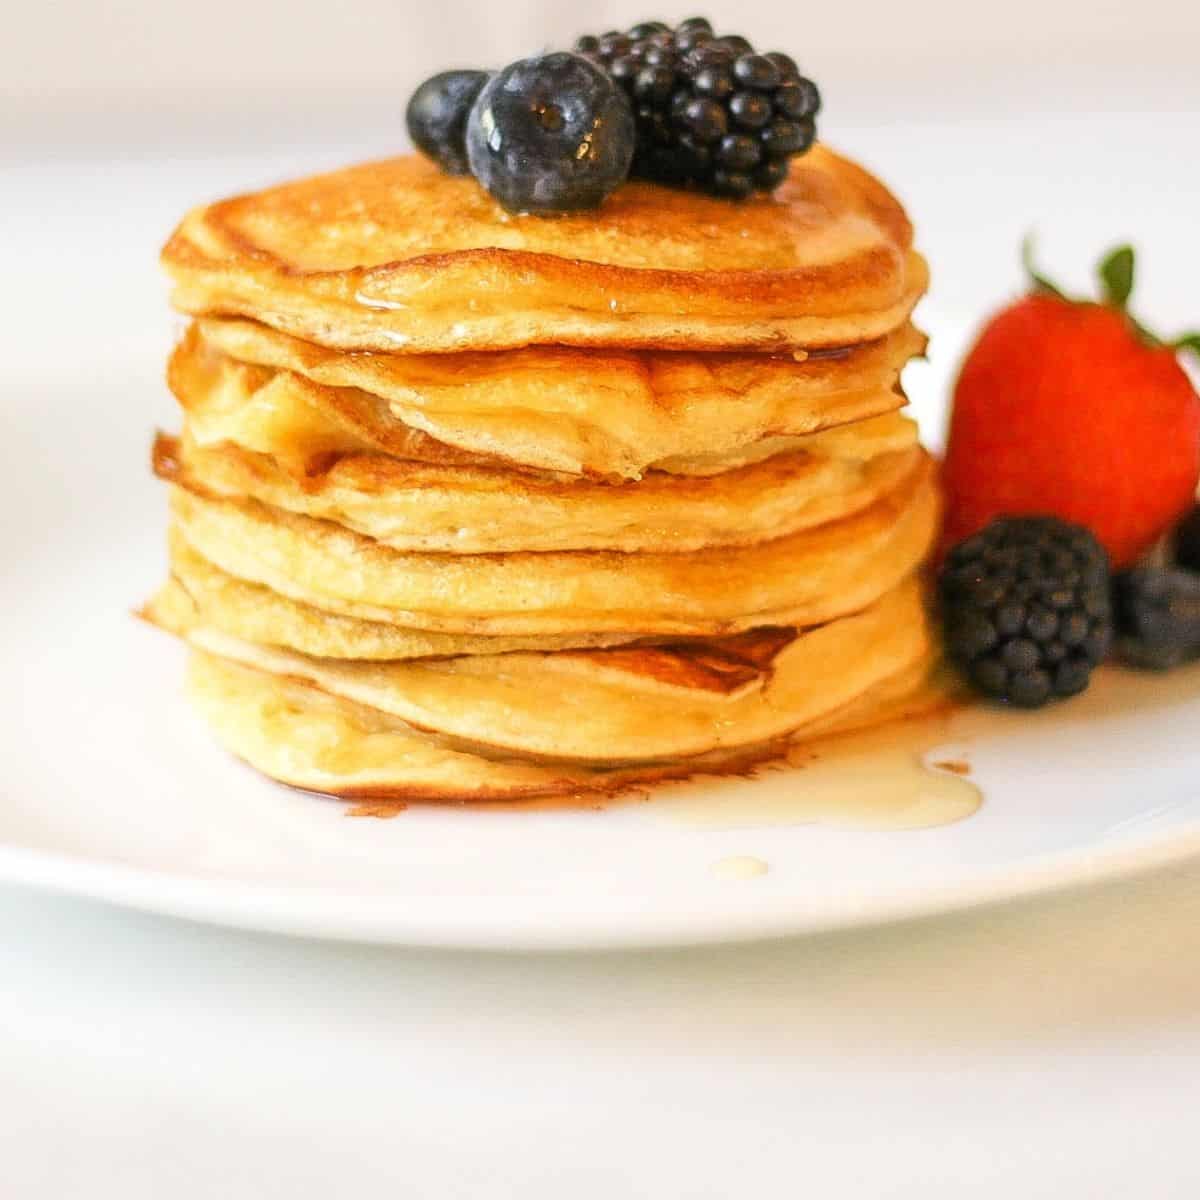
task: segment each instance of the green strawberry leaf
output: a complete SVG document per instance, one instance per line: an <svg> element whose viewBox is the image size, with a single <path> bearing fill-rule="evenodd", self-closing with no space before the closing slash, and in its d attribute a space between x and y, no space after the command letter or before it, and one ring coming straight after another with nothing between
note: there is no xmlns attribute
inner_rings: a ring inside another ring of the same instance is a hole
<svg viewBox="0 0 1200 1200"><path fill-rule="evenodd" d="M1200 331L1179 336L1173 343L1173 348L1180 351L1189 351L1200 357Z"/></svg>
<svg viewBox="0 0 1200 1200"><path fill-rule="evenodd" d="M1044 292L1064 300L1069 299L1060 288L1039 272L1035 260L1035 234L1031 231L1022 239L1021 254L1022 264L1033 286L1034 290Z"/></svg>
<svg viewBox="0 0 1200 1200"><path fill-rule="evenodd" d="M1117 309L1125 309L1133 289L1135 270L1135 256L1133 248L1128 245L1122 245L1111 251L1100 264L1099 273L1106 302Z"/></svg>

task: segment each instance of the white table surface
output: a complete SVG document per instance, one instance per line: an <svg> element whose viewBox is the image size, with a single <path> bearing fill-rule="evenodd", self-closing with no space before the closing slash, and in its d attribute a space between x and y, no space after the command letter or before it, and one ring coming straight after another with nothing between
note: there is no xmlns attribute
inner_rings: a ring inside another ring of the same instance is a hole
<svg viewBox="0 0 1200 1200"><path fill-rule="evenodd" d="M27 894L0 892L0 1159L6 1196L69 1198L417 1196L490 1197L914 1197L1195 1197L1200 1185L1195 1133L1200 1079L1200 875L1192 866L1129 882L943 920L799 942L656 954L541 957L434 954L311 944L229 932Z"/></svg>
<svg viewBox="0 0 1200 1200"><path fill-rule="evenodd" d="M22 891L0 889L0 1194L32 1200L388 1196L567 1198L783 1196L856 1197L1193 1197L1200 1193L1200 874L1195 863L1129 881L941 919L789 943L632 955L517 957L406 952L290 941L210 929ZM1020 232L1037 223L1052 258L1078 281L1106 235L1134 234L1145 251L1146 313L1168 326L1198 316L1197 293L1161 267L1167 257L1200 253L1171 234L1200 189L1193 147L1197 91L1179 105L1178 79L1155 117L1106 115L1031 113L1023 128L995 115L967 121L926 114L892 127L845 123L836 137L895 182L917 215L938 279L927 322L945 327L939 371L947 375L966 329L958 314L981 314L1017 284L1012 252ZM284 145L273 152L110 153L102 145L20 157L4 170L0 257L5 265L3 387L36 387L43 373L76 370L61 330L83 320L103 338L105 395L122 379L149 427L170 414L158 380L170 324L152 255L172 221L189 201L305 166L386 148L384 137L363 135L339 148ZM986 278L954 272L958 249L988 241ZM113 470L140 470L141 446ZM1022 204L980 201L997 188Z"/></svg>

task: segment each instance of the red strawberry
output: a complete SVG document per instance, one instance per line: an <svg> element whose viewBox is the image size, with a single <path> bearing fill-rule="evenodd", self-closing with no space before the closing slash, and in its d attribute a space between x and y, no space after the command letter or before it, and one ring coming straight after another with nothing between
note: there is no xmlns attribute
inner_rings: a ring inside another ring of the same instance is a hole
<svg viewBox="0 0 1200 1200"><path fill-rule="evenodd" d="M947 496L946 545L954 544L1001 515L1048 514L1089 527L1106 547L1116 568L1130 564L1193 505L1200 468L1200 399L1176 357L1180 349L1200 350L1200 334L1165 345L1148 333L1125 311L1133 280L1133 251L1124 246L1107 257L1100 269L1106 299L1101 303L1073 301L1031 270L1034 291L989 321L964 364L956 386L943 478Z"/></svg>

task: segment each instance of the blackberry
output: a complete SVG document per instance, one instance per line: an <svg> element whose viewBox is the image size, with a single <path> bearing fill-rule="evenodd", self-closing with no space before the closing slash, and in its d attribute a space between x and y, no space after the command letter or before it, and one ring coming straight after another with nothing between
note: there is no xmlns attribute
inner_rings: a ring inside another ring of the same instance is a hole
<svg viewBox="0 0 1200 1200"><path fill-rule="evenodd" d="M1054 697L1067 697L1086 689L1092 669L1106 657L1113 637L1108 556L1089 530L1048 516L995 519L986 529L955 546L945 560L939 580L947 654L983 693L1021 707L1038 707Z"/></svg>
<svg viewBox="0 0 1200 1200"><path fill-rule="evenodd" d="M1200 574L1189 570L1167 567L1140 567L1116 575L1113 588L1118 652L1125 661L1134 666L1158 670L1166 670L1200 657Z"/></svg>
<svg viewBox="0 0 1200 1200"><path fill-rule="evenodd" d="M674 186L689 186L720 195L738 198L775 190L787 177L789 160L812 147L821 100L816 84L802 75L793 58L778 52L761 54L741 35L718 36L706 18L691 18L672 29L660 22L644 22L629 30L579 37L574 49L606 70L629 99L636 116L637 142L631 176Z"/></svg>

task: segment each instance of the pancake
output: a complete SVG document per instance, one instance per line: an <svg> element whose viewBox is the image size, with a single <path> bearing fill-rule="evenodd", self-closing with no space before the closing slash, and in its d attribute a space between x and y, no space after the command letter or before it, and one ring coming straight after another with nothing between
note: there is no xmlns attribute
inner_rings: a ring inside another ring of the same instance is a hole
<svg viewBox="0 0 1200 1200"><path fill-rule="evenodd" d="M869 508L842 520L747 547L724 548L696 554L624 554L602 551L459 555L398 552L331 523L291 514L252 500L220 499L174 485L171 490L172 519L187 543L227 573L330 612L428 630L493 635L559 634L576 632L710 636L767 624L812 625L864 608L917 568L935 538L939 505L930 461L922 457L909 477Z"/></svg>
<svg viewBox="0 0 1200 1200"><path fill-rule="evenodd" d="M340 524L393 549L471 554L520 551L593 550L680 552L719 546L748 545L833 521L868 507L910 475L920 454L914 423L896 415L850 427L823 445L824 434L801 440L813 450L793 450L715 477L681 478L656 472L635 483L614 485L543 478L483 468L429 466L375 454L349 454L314 476L299 480L271 457L227 444L200 448L186 432L181 440L159 435L153 451L158 476L208 494L234 498L245 496L286 511Z"/></svg>
<svg viewBox="0 0 1200 1200"><path fill-rule="evenodd" d="M202 443L228 440L275 455L301 474L330 454L370 449L423 461L468 463L476 456L534 470L633 479L655 465L679 473L715 473L745 461L745 451L769 439L805 435L895 411L905 403L898 381L905 363L925 350L925 337L907 323L875 343L799 361L789 355L587 352L558 347L537 347L493 354L419 355L338 352L311 345L250 321L205 319L194 325L172 354L167 378Z"/></svg>
<svg viewBox="0 0 1200 1200"><path fill-rule="evenodd" d="M175 629L202 623L234 638L289 648L310 656L357 660L392 660L479 654L498 654L516 650L550 650L614 645L630 642L628 635L576 632L571 634L513 637L439 633L330 613L285 597L259 584L247 583L224 573L190 548L175 529L170 532L170 578L139 614L162 628Z"/></svg>
<svg viewBox="0 0 1200 1200"><path fill-rule="evenodd" d="M863 611L810 630L763 628L728 638L685 645L489 655L388 663L348 662L312 657L233 638L201 623L176 629L192 646L261 670L301 681L329 694L375 709L420 730L444 735L472 747L530 757L607 764L684 758L775 740L848 704L879 683L928 658L932 650L919 585L911 579Z"/></svg>
<svg viewBox="0 0 1200 1200"><path fill-rule="evenodd" d="M574 763L540 763L471 751L437 735L425 734L377 710L337 698L308 685L198 651L192 655L188 684L189 696L227 750L273 779L293 786L348 799L436 802L495 801L561 796L598 797L624 792L634 787L703 774L742 772L786 753L790 741L826 736L926 711L942 701L939 690L930 686L929 664L921 662L884 681L839 710L793 732L790 739L664 763L598 769Z"/></svg>
<svg viewBox="0 0 1200 1200"><path fill-rule="evenodd" d="M164 248L163 264L175 282L174 304L190 314L246 316L316 344L344 349L435 353L497 350L540 344L604 347L713 350L841 347L878 339L902 325L927 286L927 268L912 248L912 227L896 199L865 170L819 145L793 164L790 177L775 193L738 203L634 181L621 188L598 211L548 218L507 214L472 178L449 176L423 157L407 156L364 164L203 206L189 213Z"/></svg>

